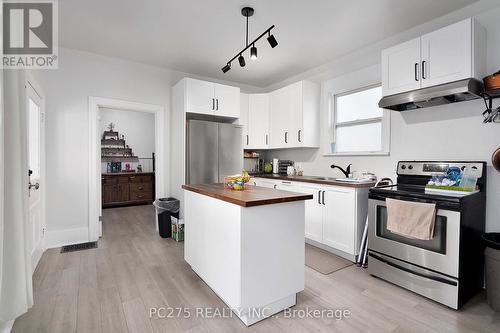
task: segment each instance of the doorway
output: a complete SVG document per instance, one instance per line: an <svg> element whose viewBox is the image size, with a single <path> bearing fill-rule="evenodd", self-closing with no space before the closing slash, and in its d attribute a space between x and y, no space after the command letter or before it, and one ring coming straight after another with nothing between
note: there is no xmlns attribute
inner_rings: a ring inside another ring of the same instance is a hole
<svg viewBox="0 0 500 333"><path fill-rule="evenodd" d="M29 229L31 233L30 245L32 265L34 271L43 253L44 247L44 238L46 229L45 218L45 123L45 100L42 91L31 77L28 77L25 87L26 91L26 104L25 102L27 125L27 143L28 169L29 183L28 187L29 193L29 206L28 217Z"/></svg>
<svg viewBox="0 0 500 333"><path fill-rule="evenodd" d="M165 156L168 156L169 147L168 136L165 132L167 126L165 112L165 108L159 105L149 104L97 97L89 97L90 140L89 177L89 241L97 241L102 235L102 180L103 160L101 157L101 140L103 136L100 118L100 110L105 109L109 109L136 112L146 112L154 115L154 132L155 151L154 164L156 170L154 180L154 195L153 199L166 196L166 190L168 187L168 177L169 171Z"/></svg>

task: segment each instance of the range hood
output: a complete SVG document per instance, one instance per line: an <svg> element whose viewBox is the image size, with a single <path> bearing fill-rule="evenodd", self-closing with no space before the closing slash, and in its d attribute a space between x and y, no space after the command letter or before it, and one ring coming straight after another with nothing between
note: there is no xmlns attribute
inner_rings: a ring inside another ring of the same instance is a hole
<svg viewBox="0 0 500 333"><path fill-rule="evenodd" d="M411 91L383 97L379 103L379 107L389 109L396 111L406 111L435 106L471 100L480 98L484 89L482 81L471 78L440 85Z"/></svg>

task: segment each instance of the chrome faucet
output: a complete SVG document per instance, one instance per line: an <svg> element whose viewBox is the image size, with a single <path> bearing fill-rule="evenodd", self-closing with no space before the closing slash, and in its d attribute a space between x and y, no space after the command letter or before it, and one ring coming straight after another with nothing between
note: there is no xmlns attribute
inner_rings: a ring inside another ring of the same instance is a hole
<svg viewBox="0 0 500 333"><path fill-rule="evenodd" d="M342 167L332 164L330 167L333 169L337 168L338 169L344 174L346 178L349 178L349 176L351 172L351 165L353 164L349 164L345 170Z"/></svg>

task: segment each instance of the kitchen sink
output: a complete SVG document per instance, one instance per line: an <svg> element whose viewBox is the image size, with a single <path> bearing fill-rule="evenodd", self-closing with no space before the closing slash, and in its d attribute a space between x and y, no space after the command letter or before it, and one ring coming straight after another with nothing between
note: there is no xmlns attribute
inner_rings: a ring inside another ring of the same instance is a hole
<svg viewBox="0 0 500 333"><path fill-rule="evenodd" d="M329 177L315 177L312 179L318 180L331 181L335 181L336 179L337 178Z"/></svg>

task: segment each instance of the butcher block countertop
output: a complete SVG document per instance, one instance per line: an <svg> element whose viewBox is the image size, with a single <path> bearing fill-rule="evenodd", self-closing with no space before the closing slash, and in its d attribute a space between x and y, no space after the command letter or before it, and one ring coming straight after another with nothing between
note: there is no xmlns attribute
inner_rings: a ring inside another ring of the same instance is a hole
<svg viewBox="0 0 500 333"><path fill-rule="evenodd" d="M186 190L194 192L238 205L244 207L250 207L273 204L313 199L313 195L309 194L304 194L253 186L247 186L244 191L229 190L224 188L223 184L196 184L194 185L183 185L182 188Z"/></svg>
<svg viewBox="0 0 500 333"><path fill-rule="evenodd" d="M374 186L376 182L358 182L360 183L353 182L349 182L337 181L335 178L321 179L318 178L326 178L319 176L286 176L274 174L252 174L251 176L255 178L264 178L269 179L290 181L303 182L319 184L328 185L341 186L355 188L369 188Z"/></svg>

